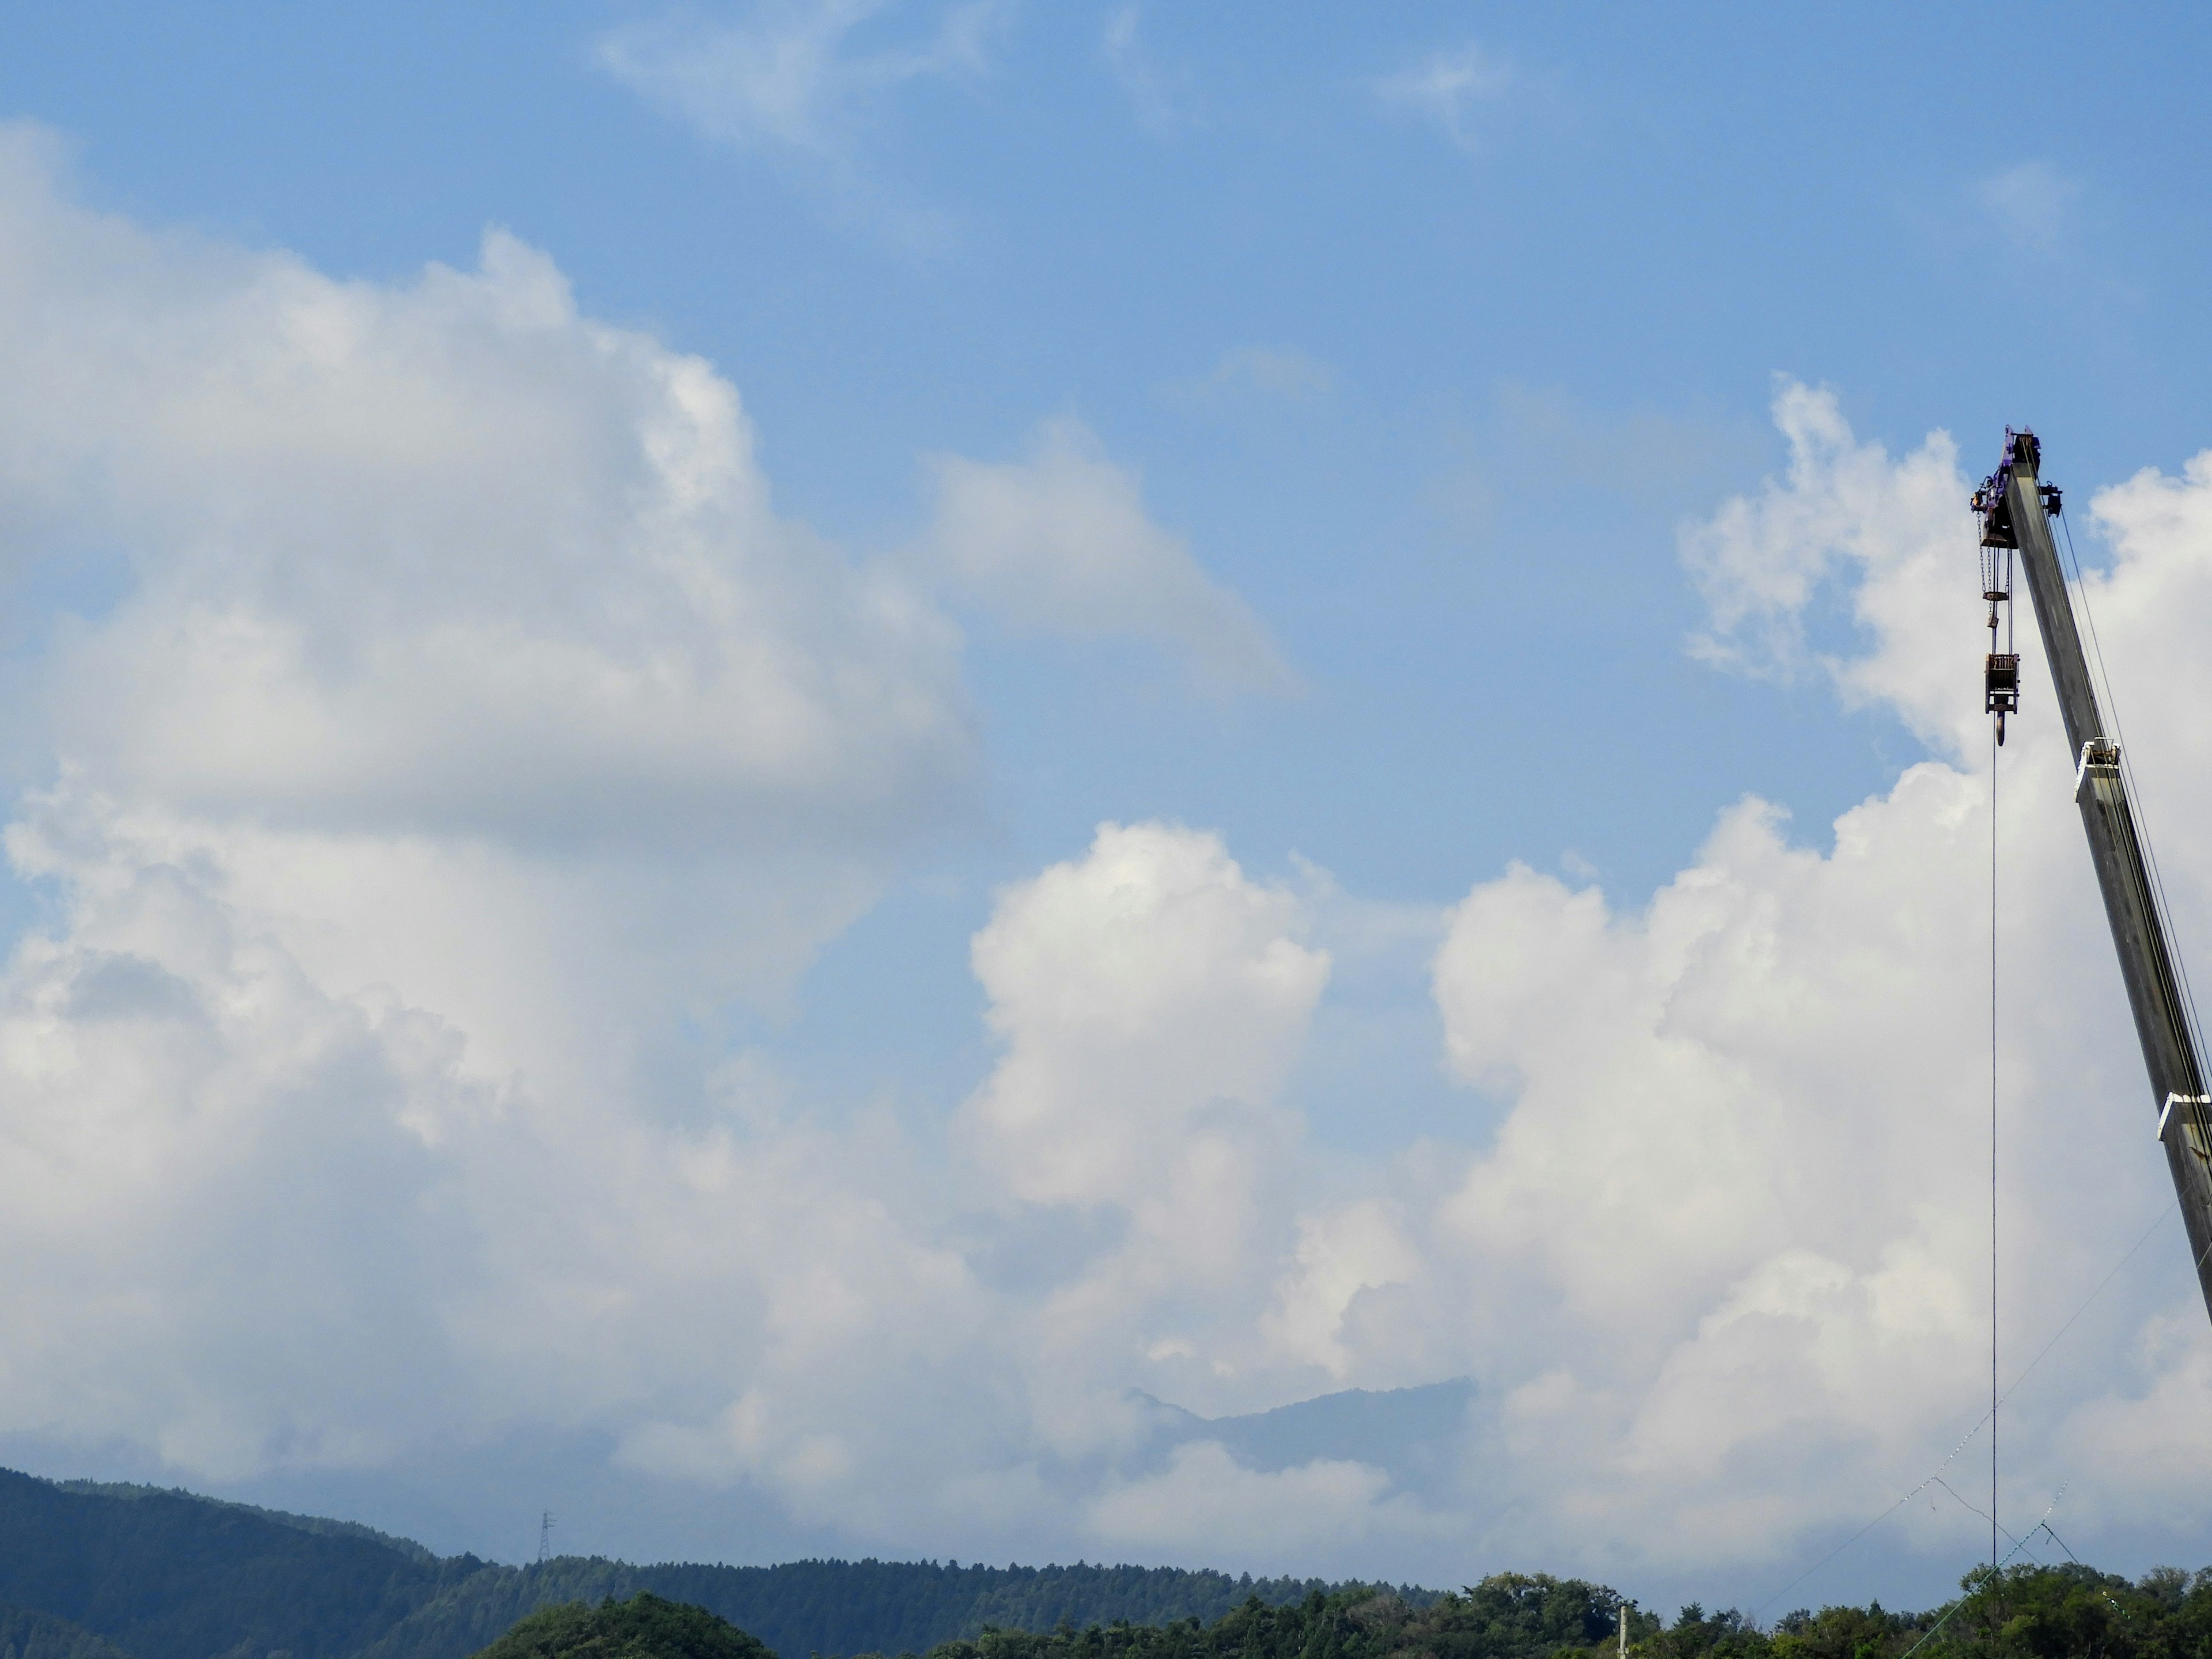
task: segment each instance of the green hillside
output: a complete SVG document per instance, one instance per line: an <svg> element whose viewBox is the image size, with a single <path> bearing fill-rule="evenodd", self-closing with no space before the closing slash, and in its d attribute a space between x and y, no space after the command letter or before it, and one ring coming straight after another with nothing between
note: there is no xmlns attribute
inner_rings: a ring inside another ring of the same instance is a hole
<svg viewBox="0 0 2212 1659"><path fill-rule="evenodd" d="M0 1603L64 1620L140 1659L467 1659L540 1607L629 1598L641 1591L708 1610L758 1638L785 1659L872 1652L917 1652L994 1627L1030 1629L1219 1620L1252 1595L1272 1606L1345 1586L1170 1569L1088 1565L998 1568L948 1564L811 1560L762 1568L691 1564L641 1565L570 1557L520 1568L435 1555L420 1545L347 1522L293 1516L150 1487L57 1483L0 1470Z"/></svg>
<svg viewBox="0 0 2212 1659"><path fill-rule="evenodd" d="M17 1607L0 1606L0 1659L127 1659L127 1656L89 1631L54 1616Z"/></svg>
<svg viewBox="0 0 2212 1659"><path fill-rule="evenodd" d="M1619 1594L1584 1581L1504 1573L1449 1594L1122 1566L1017 1567L818 1560L757 1568L563 1559L521 1568L448 1558L364 1528L146 1488L64 1486L0 1470L0 1659L808 1659L808 1656L921 1655L938 1659L1614 1659ZM1687 1608L1671 1623L1631 1607L1635 1659L2212 1659L2212 1573L2160 1569L2136 1581L2071 1565L1969 1575L1965 1597L1925 1613L1846 1607L1794 1613L1762 1629L1735 1613Z"/></svg>
<svg viewBox="0 0 2212 1659"><path fill-rule="evenodd" d="M413 1557L372 1537L312 1531L251 1510L182 1494L137 1490L126 1493L76 1492L14 1472L0 1471L0 1603L56 1617L88 1630L138 1659L208 1659L237 1650L256 1655L281 1652L297 1659L349 1659L443 1591L482 1571L484 1565L468 1556L447 1561Z"/></svg>
<svg viewBox="0 0 2212 1659"><path fill-rule="evenodd" d="M1299 1601L1312 1592L1346 1588L1298 1579L1258 1580L1211 1571L1082 1565L1036 1568L812 1559L762 1568L673 1563L640 1566L595 1558L562 1558L521 1569L487 1568L459 1581L393 1626L361 1659L465 1659L533 1609L558 1602L625 1598L641 1591L708 1609L758 1637L787 1659L867 1652L923 1652L947 1640L979 1635L988 1626L1039 1630L1112 1624L1212 1623L1256 1595L1267 1606ZM1417 1601L1432 1599L1430 1592L1407 1589Z"/></svg>

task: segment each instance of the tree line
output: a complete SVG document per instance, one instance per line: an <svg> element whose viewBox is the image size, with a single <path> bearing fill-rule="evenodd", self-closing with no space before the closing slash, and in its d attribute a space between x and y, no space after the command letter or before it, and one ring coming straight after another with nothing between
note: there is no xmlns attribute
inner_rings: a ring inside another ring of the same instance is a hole
<svg viewBox="0 0 2212 1659"><path fill-rule="evenodd" d="M590 1637L592 1656L635 1659L678 1626L697 1638L708 1619L784 1659L884 1655L945 1659L1617 1659L1620 1594L1583 1580L1509 1572L1451 1592L1125 1566L990 1567L974 1564L817 1560L756 1568L566 1558L522 1568L448 1557L356 1525L283 1515L147 1487L69 1487L0 1470L0 1659L468 1659L551 1607L567 1607L564 1642L585 1628L574 1610L625 1607L647 1593L649 1618ZM1630 1605L1631 1659L2212 1659L2212 1573L2159 1569L2134 1580L2072 1565L1971 1573L1953 1601L1921 1613L1844 1607L1801 1610L1765 1626L1737 1611L1685 1607L1669 1620Z"/></svg>
<svg viewBox="0 0 2212 1659"><path fill-rule="evenodd" d="M1978 1569L1962 1581L1960 1596L1927 1612L1891 1612L1875 1605L1796 1610L1764 1627L1738 1611L1685 1607L1670 1621L1631 1605L1627 1659L2212 1659L2212 1568L2192 1574L2161 1567L2135 1581L2078 1565ZM1146 1626L1122 1624L1042 1632L1001 1628L930 1649L926 1659L1620 1659L1620 1594L1582 1580L1509 1572L1416 1607L1397 1595L1362 1588L1272 1607L1254 1600L1211 1626L1194 1620Z"/></svg>

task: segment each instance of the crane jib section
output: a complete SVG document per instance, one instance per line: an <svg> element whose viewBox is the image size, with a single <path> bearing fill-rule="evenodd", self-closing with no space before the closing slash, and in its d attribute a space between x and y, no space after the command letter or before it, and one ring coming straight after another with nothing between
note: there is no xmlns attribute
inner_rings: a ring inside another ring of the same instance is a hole
<svg viewBox="0 0 2212 1659"><path fill-rule="evenodd" d="M2075 766L2075 790L2148 1076L2160 1140L2165 1149L2208 1312L2212 1314L2212 1105L2166 921L2130 798L2118 744L2105 728L2049 520L2062 506L2058 490L2039 480L2040 448L2032 432L2008 432L2003 460L1973 500L1982 520L1985 598L1990 601L1992 645L1987 678L1989 707L2000 723L2017 702L2017 656L1995 650L1996 608L2009 599L2010 560L2015 558L2027 582ZM2011 699L2002 696L2008 658Z"/></svg>

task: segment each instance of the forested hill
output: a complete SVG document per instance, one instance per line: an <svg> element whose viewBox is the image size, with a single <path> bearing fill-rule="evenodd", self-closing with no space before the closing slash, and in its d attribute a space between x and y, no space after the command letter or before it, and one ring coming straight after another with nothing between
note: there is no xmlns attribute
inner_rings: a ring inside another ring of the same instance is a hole
<svg viewBox="0 0 2212 1659"><path fill-rule="evenodd" d="M0 1607L0 1659L124 1659L121 1651L82 1627L51 1615L9 1607Z"/></svg>
<svg viewBox="0 0 2212 1659"><path fill-rule="evenodd" d="M574 1601L544 1609L523 1620L478 1656L478 1659L775 1659L769 1650L750 1635L700 1607L667 1601L646 1592L624 1601L594 1605Z"/></svg>
<svg viewBox="0 0 2212 1659"><path fill-rule="evenodd" d="M1151 1626L1194 1619L1211 1625L1255 1595L1271 1607L1299 1601L1315 1590L1345 1589L1315 1580L1256 1579L1211 1571L1127 1566L994 1566L813 1559L763 1568L679 1564L639 1566L598 1559L561 1558L534 1567L485 1569L420 1607L361 1659L457 1659L483 1646L532 1609L561 1602L627 1597L641 1590L708 1609L762 1639L787 1659L805 1659L811 1654L921 1653L945 1641L979 1636L987 1626L1037 1632L1129 1622ZM1398 1592L1425 1604L1433 1594L1405 1586Z"/></svg>
<svg viewBox="0 0 2212 1659"><path fill-rule="evenodd" d="M1275 1607L1345 1586L1170 1569L1090 1565L1002 1568L929 1563L805 1561L770 1567L632 1564L569 1557L520 1568L436 1555L419 1545L346 1522L290 1516L160 1489L51 1482L0 1470L0 1617L45 1615L15 1628L32 1643L0 1641L23 1659L465 1659L541 1607L646 1592L710 1609L790 1659L871 1652L918 1652L984 1631L1218 1620L1251 1596ZM1403 1586L1398 1594L1425 1606L1432 1595Z"/></svg>

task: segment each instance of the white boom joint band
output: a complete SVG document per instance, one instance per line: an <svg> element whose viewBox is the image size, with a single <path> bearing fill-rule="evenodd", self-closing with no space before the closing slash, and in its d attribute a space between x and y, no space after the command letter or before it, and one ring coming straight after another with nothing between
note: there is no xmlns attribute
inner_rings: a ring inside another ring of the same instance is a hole
<svg viewBox="0 0 2212 1659"><path fill-rule="evenodd" d="M2119 758L2118 744L2108 739L2089 739L2082 744L2078 761L2074 788L2074 798L2077 804L2081 801L2083 786L2091 764L2118 768Z"/></svg>
<svg viewBox="0 0 2212 1659"><path fill-rule="evenodd" d="M2175 1092L2169 1092L2160 1112L2154 1138L2162 1142L2172 1109L2177 1103L2203 1105L2212 1104L2212 1096L2204 1095L2184 1096Z"/></svg>

